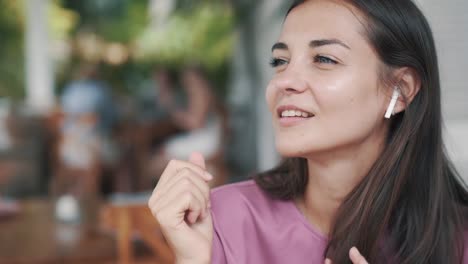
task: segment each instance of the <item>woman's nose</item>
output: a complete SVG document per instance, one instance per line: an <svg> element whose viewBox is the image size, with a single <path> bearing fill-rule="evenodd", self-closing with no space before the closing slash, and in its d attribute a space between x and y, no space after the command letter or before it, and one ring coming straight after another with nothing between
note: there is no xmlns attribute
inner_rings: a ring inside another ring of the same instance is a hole
<svg viewBox="0 0 468 264"><path fill-rule="evenodd" d="M294 94L301 93L307 90L308 86L307 82L302 78L299 75L291 73L286 73L286 72L279 76L275 77L272 82L275 88L284 93L290 94Z"/></svg>

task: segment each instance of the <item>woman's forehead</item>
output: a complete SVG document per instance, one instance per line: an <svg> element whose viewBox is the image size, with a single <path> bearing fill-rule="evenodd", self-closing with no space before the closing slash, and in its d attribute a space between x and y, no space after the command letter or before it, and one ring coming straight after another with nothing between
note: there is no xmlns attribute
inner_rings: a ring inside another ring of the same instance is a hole
<svg viewBox="0 0 468 264"><path fill-rule="evenodd" d="M345 42L351 43L364 41L363 31L364 27L362 23L362 16L358 10L343 1L329 0L308 0L295 8L290 12L285 21L280 36L280 40L287 42L289 38L294 37L294 39L303 38L307 41L314 39L321 39L326 38L339 39Z"/></svg>

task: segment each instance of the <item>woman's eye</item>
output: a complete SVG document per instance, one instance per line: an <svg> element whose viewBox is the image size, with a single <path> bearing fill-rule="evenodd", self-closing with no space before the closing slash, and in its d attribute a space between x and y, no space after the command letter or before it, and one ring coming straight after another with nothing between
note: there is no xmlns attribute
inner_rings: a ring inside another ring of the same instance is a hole
<svg viewBox="0 0 468 264"><path fill-rule="evenodd" d="M283 59L276 58L272 58L270 62L271 63L269 63L272 68L277 68L275 67L281 66L287 64L287 61Z"/></svg>
<svg viewBox="0 0 468 264"><path fill-rule="evenodd" d="M331 64L337 64L338 62L325 56L318 55L314 57L314 62L318 63Z"/></svg>

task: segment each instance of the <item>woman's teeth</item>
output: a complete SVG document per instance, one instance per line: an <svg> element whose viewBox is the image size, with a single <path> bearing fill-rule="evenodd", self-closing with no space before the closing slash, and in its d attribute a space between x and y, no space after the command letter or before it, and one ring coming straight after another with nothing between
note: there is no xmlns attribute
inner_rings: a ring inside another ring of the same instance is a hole
<svg viewBox="0 0 468 264"><path fill-rule="evenodd" d="M286 110L282 112L281 113L281 117L300 117L307 118L311 116L308 113L296 110Z"/></svg>

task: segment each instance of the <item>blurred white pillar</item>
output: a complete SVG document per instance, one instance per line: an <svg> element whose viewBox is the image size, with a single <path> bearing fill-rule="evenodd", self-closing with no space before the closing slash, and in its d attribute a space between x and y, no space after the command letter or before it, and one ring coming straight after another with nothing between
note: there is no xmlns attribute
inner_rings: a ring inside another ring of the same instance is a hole
<svg viewBox="0 0 468 264"><path fill-rule="evenodd" d="M26 0L26 13L25 44L26 86L26 101L28 106L32 108L33 113L44 114L48 112L54 104L53 81L53 74L50 56L49 55L49 43L46 11L47 11L48 0Z"/></svg>

